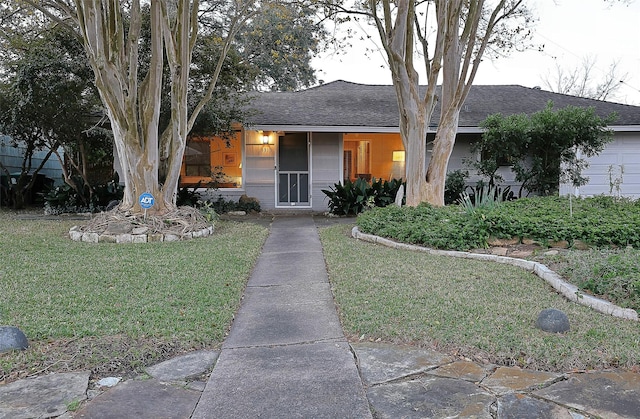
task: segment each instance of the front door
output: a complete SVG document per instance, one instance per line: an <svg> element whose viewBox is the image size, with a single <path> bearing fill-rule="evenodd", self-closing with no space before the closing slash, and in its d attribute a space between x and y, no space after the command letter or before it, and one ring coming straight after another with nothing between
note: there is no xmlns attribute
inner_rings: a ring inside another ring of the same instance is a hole
<svg viewBox="0 0 640 419"><path fill-rule="evenodd" d="M311 206L310 195L309 156L309 144L307 133L288 133L279 137L278 148L277 191L277 198L278 206Z"/></svg>

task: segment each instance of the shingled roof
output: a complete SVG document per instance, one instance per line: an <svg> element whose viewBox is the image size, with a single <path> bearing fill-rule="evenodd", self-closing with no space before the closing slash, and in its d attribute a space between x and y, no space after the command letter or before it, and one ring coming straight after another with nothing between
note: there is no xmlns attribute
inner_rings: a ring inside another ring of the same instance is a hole
<svg viewBox="0 0 640 419"><path fill-rule="evenodd" d="M256 94L250 105L256 112L251 121L251 125L270 126L340 127L398 128L399 122L396 94L392 85L368 85L342 81L336 81L297 92L268 92ZM613 112L617 113L618 119L614 122L613 126L640 126L640 107L577 97L555 93L536 88L529 88L517 85L473 85L460 115L459 127L477 127L488 115L499 113L506 115L525 113L530 114L542 110L550 100L554 103L554 108L559 109L570 105L578 107L594 107L599 116L605 116ZM436 124L440 112L438 107L433 115L432 124Z"/></svg>

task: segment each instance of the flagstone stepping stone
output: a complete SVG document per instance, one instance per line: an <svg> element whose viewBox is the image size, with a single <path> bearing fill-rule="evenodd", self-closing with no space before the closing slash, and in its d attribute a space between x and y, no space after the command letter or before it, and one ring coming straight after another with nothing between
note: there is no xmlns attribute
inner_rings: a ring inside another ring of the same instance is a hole
<svg viewBox="0 0 640 419"><path fill-rule="evenodd" d="M454 359L440 353L427 349L387 344L365 343L351 344L356 355L363 380L367 385L381 383L415 374L424 372L449 363Z"/></svg>
<svg viewBox="0 0 640 419"><path fill-rule="evenodd" d="M65 413L69 405L78 402L85 400L89 377L89 372L73 372L71 373L59 373L46 375L35 378L22 379L0 387L0 418L24 419L29 418L50 418L59 416Z"/></svg>

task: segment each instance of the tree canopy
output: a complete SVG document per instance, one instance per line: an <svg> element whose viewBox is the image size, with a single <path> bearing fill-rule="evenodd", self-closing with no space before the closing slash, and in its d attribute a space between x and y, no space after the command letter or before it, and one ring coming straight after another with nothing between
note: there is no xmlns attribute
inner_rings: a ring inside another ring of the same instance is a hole
<svg viewBox="0 0 640 419"><path fill-rule="evenodd" d="M490 116L480 124L484 131L481 140L472 145L472 151L479 153L480 160L472 163L479 173L488 177L492 183L503 180L495 174L500 166L509 165L516 176L516 181L523 183L519 194L525 191L541 195L557 194L561 180L576 186L584 185L589 180L582 176L582 171L588 166L585 158L599 154L613 137L611 130L606 127L616 119L615 113L602 117L597 115L594 109L569 106L558 110L553 109L553 104L549 103L546 108L531 115L521 114L507 116L496 114Z"/></svg>
<svg viewBox="0 0 640 419"><path fill-rule="evenodd" d="M53 27L36 37L22 39L4 56L0 66L3 75L0 91L0 132L10 136L14 145L25 149L21 173L14 191L16 205L21 206L23 194L32 186L32 182L39 169L30 164L34 151L48 151L47 156L55 155L58 159L67 183L77 189L81 188L74 178L73 174L82 176L85 180L79 183L89 187L88 165L112 161L111 144L107 133L95 127L101 107L98 95L92 83L92 75L80 43L65 28ZM90 199L90 189L86 194Z"/></svg>
<svg viewBox="0 0 640 419"><path fill-rule="evenodd" d="M188 134L198 125L198 118L207 109L220 109L221 97L231 94L248 81L261 86L289 89L304 86L315 80L309 66L310 54L324 35L320 25L313 25L313 11L300 3L240 0L189 1L159 0L148 3L141 0L123 2L116 0L99 0L87 2L62 0L25 0L18 3L31 6L28 16L66 26L74 30L81 39L95 78L95 84L109 119L126 192L119 209L142 213L137 197L143 193L151 193L155 198L155 205L149 212L163 214L175 210L177 186ZM253 44L259 34L271 29L274 24L277 29L263 39L258 48ZM259 77L257 72L269 57L273 61L265 76ZM245 30L253 24L257 31ZM241 68L247 71L224 71ZM306 31L307 37L297 36ZM220 83L227 76L227 83Z"/></svg>

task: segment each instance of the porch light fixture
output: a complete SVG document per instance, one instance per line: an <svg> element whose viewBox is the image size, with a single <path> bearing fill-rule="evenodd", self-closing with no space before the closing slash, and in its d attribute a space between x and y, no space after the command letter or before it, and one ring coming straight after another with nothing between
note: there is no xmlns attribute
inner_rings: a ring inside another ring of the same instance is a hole
<svg viewBox="0 0 640 419"><path fill-rule="evenodd" d="M267 132L263 132L262 137L262 144L264 145L268 145L269 143L269 133Z"/></svg>
<svg viewBox="0 0 640 419"><path fill-rule="evenodd" d="M393 151L392 154L392 161L395 162L404 162L405 160L405 151L403 150L399 150L401 151Z"/></svg>

